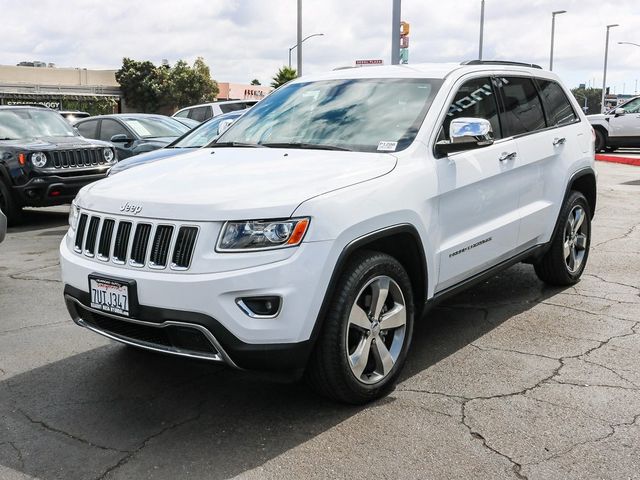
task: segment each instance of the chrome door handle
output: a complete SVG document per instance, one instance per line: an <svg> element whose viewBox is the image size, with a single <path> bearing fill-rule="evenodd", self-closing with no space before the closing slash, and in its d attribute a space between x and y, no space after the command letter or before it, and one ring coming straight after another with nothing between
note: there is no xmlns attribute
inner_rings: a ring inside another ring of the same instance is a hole
<svg viewBox="0 0 640 480"><path fill-rule="evenodd" d="M553 143L554 146L556 146L560 145L565 144L566 140L566 138L562 137L558 138L554 138Z"/></svg>
<svg viewBox="0 0 640 480"><path fill-rule="evenodd" d="M509 160L513 160L517 157L517 153L516 152L506 153L508 152L504 152L500 155L499 160L500 162L509 161Z"/></svg>

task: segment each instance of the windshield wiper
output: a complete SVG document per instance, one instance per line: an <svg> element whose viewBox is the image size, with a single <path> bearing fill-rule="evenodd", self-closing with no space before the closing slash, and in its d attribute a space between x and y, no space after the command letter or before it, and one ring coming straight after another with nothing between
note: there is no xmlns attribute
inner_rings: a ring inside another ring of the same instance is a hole
<svg viewBox="0 0 640 480"><path fill-rule="evenodd" d="M352 149L338 146L334 145L324 144L304 143L298 142L279 142L275 143L267 143L261 144L267 147L276 148L288 148L311 149L325 150L344 151L352 151Z"/></svg>
<svg viewBox="0 0 640 480"><path fill-rule="evenodd" d="M213 142L208 145L209 148L222 147L247 147L260 148L264 148L265 145L261 144L251 143L236 142L230 141L232 142Z"/></svg>
<svg viewBox="0 0 640 480"><path fill-rule="evenodd" d="M0 138L0 141L13 140L18 140L16 139L7 137L5 138Z"/></svg>

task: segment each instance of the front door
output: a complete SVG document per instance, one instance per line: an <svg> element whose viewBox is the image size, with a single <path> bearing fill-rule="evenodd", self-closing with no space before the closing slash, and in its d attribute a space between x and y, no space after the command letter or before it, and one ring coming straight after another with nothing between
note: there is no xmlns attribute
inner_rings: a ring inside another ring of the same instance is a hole
<svg viewBox="0 0 640 480"><path fill-rule="evenodd" d="M503 138L493 81L488 77L468 79L458 88L443 122L439 139L449 139L448 130L451 119L463 117L483 118L489 120L493 128L495 143L486 147L450 154L446 157L437 159L439 222L441 231L438 241L439 272L436 292L444 290L508 258L516 247L519 223L517 208L521 184L514 170L513 165L519 154L516 143L512 138Z"/></svg>
<svg viewBox="0 0 640 480"><path fill-rule="evenodd" d="M610 132L609 136L623 141L626 144L640 144L640 98L638 98L629 102L621 107L626 112L622 115L612 115L609 120L610 126Z"/></svg>

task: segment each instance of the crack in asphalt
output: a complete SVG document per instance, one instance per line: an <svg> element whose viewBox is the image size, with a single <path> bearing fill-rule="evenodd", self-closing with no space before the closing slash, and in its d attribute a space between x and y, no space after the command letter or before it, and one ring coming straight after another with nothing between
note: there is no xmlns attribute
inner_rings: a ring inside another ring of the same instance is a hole
<svg viewBox="0 0 640 480"><path fill-rule="evenodd" d="M20 470L24 470L24 466L25 466L23 455L21 450L16 446L14 442L10 441L5 442L1 443L0 444L1 445L5 444L8 445L16 452L19 464L19 468Z"/></svg>
<svg viewBox="0 0 640 480"><path fill-rule="evenodd" d="M609 317L617 320L629 323L636 325L638 322L624 318L613 315L609 313L597 312L593 312L575 307L566 305L553 303L548 301L541 301L542 304L554 306L564 308L575 311L580 313L584 313L595 316Z"/></svg>
<svg viewBox="0 0 640 480"><path fill-rule="evenodd" d="M23 410L17 407L17 411L21 414L30 422L34 424L38 425L47 430L62 435L79 442L87 445L91 447L106 451L110 451L122 453L129 453L129 450L121 450L96 444L88 440L82 438L58 428L53 427L41 420L37 420L33 418Z"/></svg>
<svg viewBox="0 0 640 480"><path fill-rule="evenodd" d="M640 287L628 284L613 281L607 280L602 277L595 274L590 273L588 274L584 274L584 276L589 276L597 279L605 283L607 283L622 286L631 288L637 290L635 291L640 291Z"/></svg>
<svg viewBox="0 0 640 480"><path fill-rule="evenodd" d="M624 239L629 237L634 231L634 230L640 226L640 224L635 224L625 233L623 235L606 240L603 241L596 244L592 244L590 248L596 248L602 245L618 240Z"/></svg>
<svg viewBox="0 0 640 480"><path fill-rule="evenodd" d="M619 372L605 365L599 363L593 360L585 358L580 358L580 360L600 367L605 369L609 371L620 378L622 380L633 385L634 385L634 387L640 388L640 386L633 381L629 379L624 376Z"/></svg>
<svg viewBox="0 0 640 480"><path fill-rule="evenodd" d="M116 463L110 466L101 474L94 480L104 480L109 474L125 465L147 446L149 442L169 431L173 430L191 422L199 420L203 414L202 409L207 400L203 400L197 407L197 414L182 421L174 423L147 437L133 450L130 451Z"/></svg>

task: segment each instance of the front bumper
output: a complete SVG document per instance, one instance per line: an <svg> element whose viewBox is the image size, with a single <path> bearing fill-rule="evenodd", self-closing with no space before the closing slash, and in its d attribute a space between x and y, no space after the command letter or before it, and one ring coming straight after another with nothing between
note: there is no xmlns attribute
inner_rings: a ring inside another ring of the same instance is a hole
<svg viewBox="0 0 640 480"><path fill-rule="evenodd" d="M20 206L41 207L51 206L71 203L81 188L91 183L106 177L106 168L102 173L71 176L47 175L39 176L33 178L23 185L13 186L14 197Z"/></svg>
<svg viewBox="0 0 640 480"><path fill-rule="evenodd" d="M304 367L312 346L311 336L332 271L331 242L314 242L301 245L286 259L260 266L215 273L176 273L145 271L96 262L69 250L65 238L61 244L60 257L67 307L73 319L79 324L116 340L167 353L219 361L244 369L261 370L297 370ZM133 319L97 312L110 319L95 319L96 311L91 312L87 278L91 274L135 280L139 306ZM282 297L280 313L274 318L252 318L236 304L236 298L265 295ZM211 352L196 351L172 340L168 327L182 327L200 331L214 348ZM150 328L149 332L132 332L123 328L134 323L136 328ZM159 340L153 334L165 329L168 339Z"/></svg>

